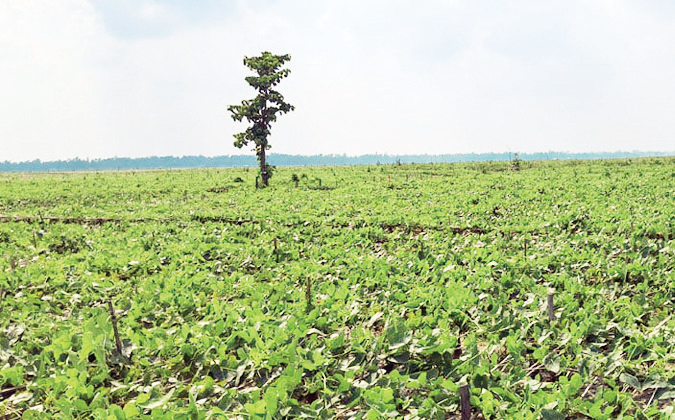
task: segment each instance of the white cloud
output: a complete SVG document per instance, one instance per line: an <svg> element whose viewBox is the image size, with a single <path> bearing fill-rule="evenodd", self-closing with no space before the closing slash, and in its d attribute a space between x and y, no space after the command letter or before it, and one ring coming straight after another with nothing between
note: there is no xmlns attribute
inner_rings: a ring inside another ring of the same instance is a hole
<svg viewBox="0 0 675 420"><path fill-rule="evenodd" d="M519 1L506 3L468 0L414 2L407 0L361 2L353 0L314 2L280 0L183 2L176 0L24 0L0 3L0 94L4 99L0 111L0 127L3 133L1 160L52 159L87 157L248 153L232 147L232 134L246 127L231 120L226 107L256 94L243 80L247 73L241 59L264 50L291 54L291 75L278 87L297 111L280 117L272 130L273 153L440 153L497 151L673 149L675 89L670 77L674 72L675 8L667 1Z"/></svg>

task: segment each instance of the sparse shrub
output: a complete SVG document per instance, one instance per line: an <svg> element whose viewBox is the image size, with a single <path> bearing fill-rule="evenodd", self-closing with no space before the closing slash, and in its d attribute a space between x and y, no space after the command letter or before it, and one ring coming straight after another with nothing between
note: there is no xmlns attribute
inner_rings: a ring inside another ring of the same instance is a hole
<svg viewBox="0 0 675 420"><path fill-rule="evenodd" d="M512 163L512 170L517 171L519 171L521 168L521 160L518 153L516 153L513 158Z"/></svg>

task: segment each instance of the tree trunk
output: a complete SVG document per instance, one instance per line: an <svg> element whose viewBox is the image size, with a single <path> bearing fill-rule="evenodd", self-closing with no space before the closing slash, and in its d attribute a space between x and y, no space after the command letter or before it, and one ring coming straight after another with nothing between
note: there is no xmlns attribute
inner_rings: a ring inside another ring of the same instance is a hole
<svg viewBox="0 0 675 420"><path fill-rule="evenodd" d="M261 144L258 145L260 153L259 157L260 157L261 172L262 186L268 188L270 175L266 164L266 152L267 144L266 133L261 141ZM268 93L265 89L262 93L261 123L263 132L264 134L268 124L267 109L267 101Z"/></svg>
<svg viewBox="0 0 675 420"><path fill-rule="evenodd" d="M267 170L266 159L266 153L264 145L260 145L260 166L262 185L264 187L268 187L269 183L268 182L270 176Z"/></svg>

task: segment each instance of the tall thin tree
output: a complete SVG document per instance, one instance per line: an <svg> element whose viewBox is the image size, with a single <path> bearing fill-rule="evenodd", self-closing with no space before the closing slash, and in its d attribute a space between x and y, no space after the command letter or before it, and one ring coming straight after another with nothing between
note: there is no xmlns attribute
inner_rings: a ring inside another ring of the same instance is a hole
<svg viewBox="0 0 675 420"><path fill-rule="evenodd" d="M275 121L278 113L284 114L295 109L295 107L285 102L283 96L273 88L284 78L290 74L290 70L281 68L285 62L290 61L290 55L274 55L269 52L263 52L259 57L244 57L244 65L258 74L244 78L248 84L258 91L258 95L254 99L242 101L241 105L230 105L228 110L235 121L245 120L252 124L245 131L234 135L235 139L234 146L240 148L252 142L260 165L260 175L263 187L269 186L269 179L272 175L272 168L266 161L266 150L271 149L267 138L270 134L271 123Z"/></svg>

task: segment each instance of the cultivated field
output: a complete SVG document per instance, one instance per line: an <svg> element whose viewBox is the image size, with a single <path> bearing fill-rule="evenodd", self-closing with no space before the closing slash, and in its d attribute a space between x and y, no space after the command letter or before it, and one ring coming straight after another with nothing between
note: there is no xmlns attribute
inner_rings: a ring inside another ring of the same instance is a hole
<svg viewBox="0 0 675 420"><path fill-rule="evenodd" d="M0 419L107 419L460 418L460 389L468 387L474 419L672 419L675 394L675 321L671 314L675 292L675 158L586 162L524 162L518 172L508 163L374 165L351 167L279 168L267 190L254 190L255 168L55 174L0 174Z"/></svg>

